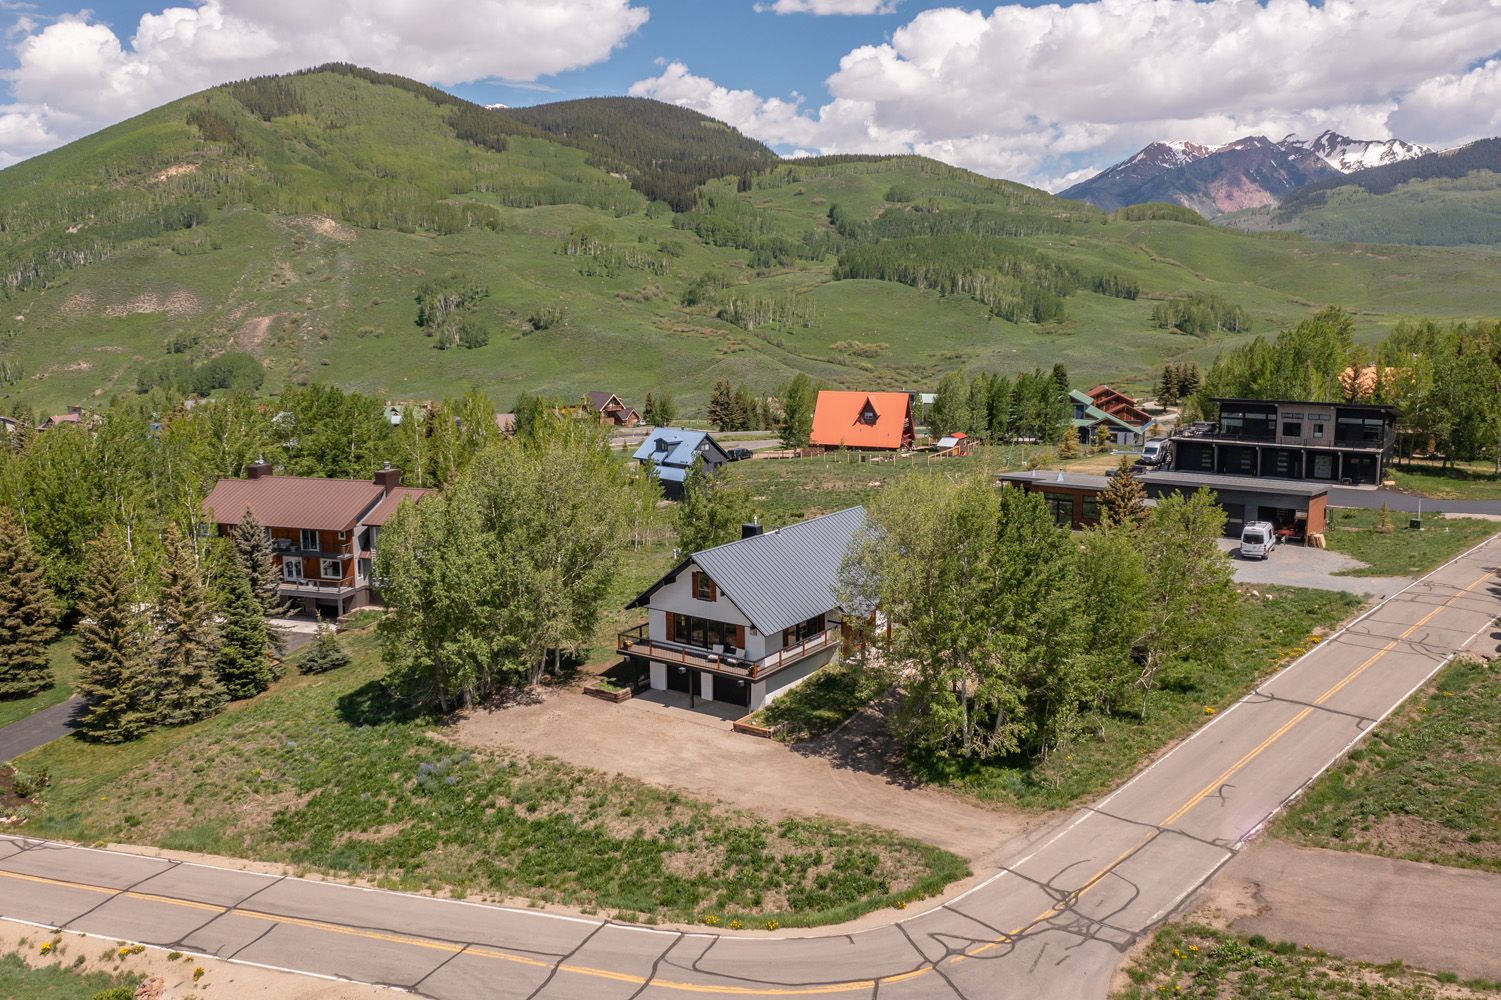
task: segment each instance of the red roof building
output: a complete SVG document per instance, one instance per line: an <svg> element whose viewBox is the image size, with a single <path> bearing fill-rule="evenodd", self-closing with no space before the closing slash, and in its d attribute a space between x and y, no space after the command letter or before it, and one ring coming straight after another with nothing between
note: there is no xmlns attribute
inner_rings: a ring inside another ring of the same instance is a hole
<svg viewBox="0 0 1501 1000"><path fill-rule="evenodd" d="M1138 406L1136 401L1130 397L1105 385L1100 385L1086 393L1096 407L1113 417L1136 427L1142 427L1151 422L1152 417Z"/></svg>
<svg viewBox="0 0 1501 1000"><path fill-rule="evenodd" d="M333 618L379 601L372 580L372 563L380 529L404 500L418 501L432 490L399 486L401 471L389 467L376 473L372 480L354 480L276 476L270 463L260 462L248 467L246 479L220 479L203 502L204 515L216 524L221 535L230 535L248 510L264 525L272 541L277 568L282 577L281 597L309 612Z"/></svg>
<svg viewBox="0 0 1501 1000"><path fill-rule="evenodd" d="M910 447L915 438L911 396L905 392L882 392L832 391L819 391L815 410L811 438L812 444L828 448L841 447L868 450L898 450Z"/></svg>

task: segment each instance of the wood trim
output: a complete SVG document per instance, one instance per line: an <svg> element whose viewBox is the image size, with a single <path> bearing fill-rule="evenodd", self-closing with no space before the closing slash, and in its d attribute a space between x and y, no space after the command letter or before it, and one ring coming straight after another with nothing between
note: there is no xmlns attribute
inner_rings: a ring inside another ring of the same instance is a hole
<svg viewBox="0 0 1501 1000"><path fill-rule="evenodd" d="M710 578L710 593L709 602L717 602L718 594L717 584Z"/></svg>
<svg viewBox="0 0 1501 1000"><path fill-rule="evenodd" d="M666 619L666 641L673 642L677 641L675 635L675 615L670 611L664 612Z"/></svg>
<svg viewBox="0 0 1501 1000"><path fill-rule="evenodd" d="M747 649L746 642L746 633L745 626L736 624L735 627L735 640L737 649Z"/></svg>

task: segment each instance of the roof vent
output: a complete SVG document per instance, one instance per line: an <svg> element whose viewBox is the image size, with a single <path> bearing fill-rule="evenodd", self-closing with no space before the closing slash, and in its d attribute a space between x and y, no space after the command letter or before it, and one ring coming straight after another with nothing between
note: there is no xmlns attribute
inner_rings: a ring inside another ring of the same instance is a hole
<svg viewBox="0 0 1501 1000"><path fill-rule="evenodd" d="M1059 469L1058 472L1056 482L1060 483L1064 482L1064 475L1063 470Z"/></svg>
<svg viewBox="0 0 1501 1000"><path fill-rule="evenodd" d="M754 537L763 534L763 527L758 524L758 517L755 522L742 524L742 539Z"/></svg>

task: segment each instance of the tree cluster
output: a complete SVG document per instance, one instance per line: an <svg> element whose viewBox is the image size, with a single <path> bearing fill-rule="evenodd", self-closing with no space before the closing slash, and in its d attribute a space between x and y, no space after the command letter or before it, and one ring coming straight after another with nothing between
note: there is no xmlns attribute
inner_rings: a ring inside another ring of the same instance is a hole
<svg viewBox="0 0 1501 1000"><path fill-rule="evenodd" d="M549 668L559 671L563 657L589 644L635 509L628 469L612 456L604 430L554 409L545 411L523 432L483 453L441 494L401 507L383 529L375 567L388 613L378 625L389 687L410 705L447 711L483 700L507 685L538 682Z"/></svg>
<svg viewBox="0 0 1501 1000"><path fill-rule="evenodd" d="M424 335L434 339L434 346L440 350L454 347L477 348L489 343L489 329L478 313L478 306L489 294L488 288L471 277L450 274L424 283L416 292L417 312L416 325L423 330Z"/></svg>
<svg viewBox="0 0 1501 1000"><path fill-rule="evenodd" d="M1031 372L1019 372L1014 379L999 373L980 372L969 377L963 369L947 373L940 379L933 403L928 406L925 418L932 437L962 432L977 441L993 443L1026 440L1056 444L1071 435L1073 406L1068 394L1068 375L1059 364L1049 373L1038 367Z"/></svg>
<svg viewBox="0 0 1501 1000"><path fill-rule="evenodd" d="M1197 394L1202 383L1202 374L1196 360L1178 363L1168 363L1164 365L1156 385L1155 393L1159 403L1166 406L1174 406L1183 399Z"/></svg>
<svg viewBox="0 0 1501 1000"><path fill-rule="evenodd" d="M1237 639L1238 602L1228 562L1215 545L1225 516L1208 493L1163 498L1146 517L1112 522L1076 538L1057 528L1041 495L1010 488L997 491L981 476L955 484L945 477L906 477L887 491L870 511L869 531L852 546L841 573L841 601L846 610L877 609L892 622L891 659L904 666L904 696L892 721L910 747L966 757L997 757L1020 753L1047 756L1061 752L1077 737L1084 712L1148 711L1150 695L1168 672L1212 669Z"/></svg>
<svg viewBox="0 0 1501 1000"><path fill-rule="evenodd" d="M1157 327L1203 338L1219 332L1240 333L1249 330L1251 321L1250 316L1241 308L1212 293L1197 292L1184 299L1171 299L1160 302L1153 309L1152 320Z"/></svg>
<svg viewBox="0 0 1501 1000"><path fill-rule="evenodd" d="M718 431L729 431L771 429L775 423L770 398L763 396L758 398L744 382L732 388L729 379L719 379L713 385L708 406L708 418Z"/></svg>

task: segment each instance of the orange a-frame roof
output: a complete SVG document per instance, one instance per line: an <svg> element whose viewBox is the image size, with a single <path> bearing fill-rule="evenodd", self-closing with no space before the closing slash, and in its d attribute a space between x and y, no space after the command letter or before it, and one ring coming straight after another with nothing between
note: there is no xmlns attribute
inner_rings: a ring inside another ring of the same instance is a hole
<svg viewBox="0 0 1501 1000"><path fill-rule="evenodd" d="M911 412L911 397L905 392L825 391L819 392L815 410L811 440L813 444L828 447L898 449L912 442L914 434ZM867 411L867 403L876 416L873 423L862 418Z"/></svg>

